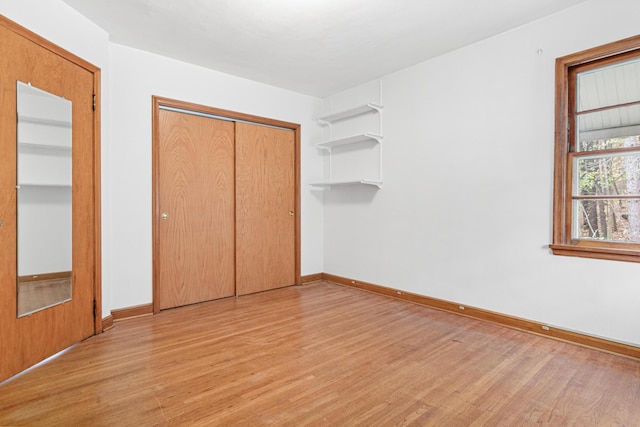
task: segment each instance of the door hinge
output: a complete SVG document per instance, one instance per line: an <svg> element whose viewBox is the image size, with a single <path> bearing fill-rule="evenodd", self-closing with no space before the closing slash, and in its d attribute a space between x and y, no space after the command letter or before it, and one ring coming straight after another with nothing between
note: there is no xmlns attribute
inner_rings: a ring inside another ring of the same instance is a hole
<svg viewBox="0 0 640 427"><path fill-rule="evenodd" d="M93 102L92 107L94 112L96 109L96 101L97 103L96 98L97 100L95 93L93 96Z"/></svg>

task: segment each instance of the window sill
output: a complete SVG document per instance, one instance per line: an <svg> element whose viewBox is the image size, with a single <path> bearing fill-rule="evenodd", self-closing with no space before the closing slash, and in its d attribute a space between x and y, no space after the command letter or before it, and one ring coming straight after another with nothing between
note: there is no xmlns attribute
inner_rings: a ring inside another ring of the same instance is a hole
<svg viewBox="0 0 640 427"><path fill-rule="evenodd" d="M605 248L588 246L582 246L559 244L551 244L549 245L554 255L569 256L587 258L591 258L609 260L631 262L640 262L640 250L632 249Z"/></svg>

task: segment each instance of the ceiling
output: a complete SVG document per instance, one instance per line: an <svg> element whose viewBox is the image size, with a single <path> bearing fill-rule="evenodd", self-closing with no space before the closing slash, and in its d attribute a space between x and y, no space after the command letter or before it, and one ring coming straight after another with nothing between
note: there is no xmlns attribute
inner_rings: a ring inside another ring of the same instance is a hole
<svg viewBox="0 0 640 427"><path fill-rule="evenodd" d="M144 50L241 77L319 97L324 97L522 25L585 1L579 0L256 0L62 0L109 33L112 42Z"/></svg>

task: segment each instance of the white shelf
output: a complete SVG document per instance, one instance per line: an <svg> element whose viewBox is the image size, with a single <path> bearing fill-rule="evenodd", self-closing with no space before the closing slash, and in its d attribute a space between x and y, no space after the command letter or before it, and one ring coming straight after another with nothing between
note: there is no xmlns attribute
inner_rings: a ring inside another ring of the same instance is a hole
<svg viewBox="0 0 640 427"><path fill-rule="evenodd" d="M316 148L328 151L328 169L325 176L326 182L311 183L312 187L329 190L335 187L358 186L372 186L380 189L382 185L382 159L381 155L382 145L382 105L374 103L368 103L345 110L322 116L317 119L319 124L327 126L329 130L328 141L316 144ZM357 120L351 123L335 123L343 121L347 122L351 119L370 113L378 118L377 130L370 127L375 125L367 117L367 121ZM379 144L377 147L361 146L353 146L354 150L332 152L334 148L347 146L361 143ZM340 131L336 135L343 136L333 140L334 125ZM376 174L375 165L369 162L375 160L373 156L377 156L378 170ZM352 179L359 176L378 177L375 179ZM338 165L336 169L337 173L333 171L336 160ZM345 181L333 180L339 176ZM369 160L363 164L363 159ZM369 132L374 130L378 133ZM343 137L346 134L351 136Z"/></svg>
<svg viewBox="0 0 640 427"><path fill-rule="evenodd" d="M326 123L327 124L338 121L353 117L371 112L380 112L384 108L380 105L372 103L367 104L363 105L339 112L319 117L317 120L322 123Z"/></svg>
<svg viewBox="0 0 640 427"><path fill-rule="evenodd" d="M367 132L367 133L362 134L339 139L335 140L328 141L315 145L319 148L322 148L330 151L332 147L333 148L341 146L363 142L373 142L380 143L383 137L379 135L372 133Z"/></svg>
<svg viewBox="0 0 640 427"><path fill-rule="evenodd" d="M382 181L362 179L363 180L348 181L330 182L322 183L324 182L316 183L309 184L314 187L319 187L329 189L332 187L337 186L360 185L371 185L380 188L382 187Z"/></svg>

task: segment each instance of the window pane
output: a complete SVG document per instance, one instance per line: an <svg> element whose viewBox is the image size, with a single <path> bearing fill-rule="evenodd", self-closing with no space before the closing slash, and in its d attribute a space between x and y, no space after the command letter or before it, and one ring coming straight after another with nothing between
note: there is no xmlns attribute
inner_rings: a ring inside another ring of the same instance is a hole
<svg viewBox="0 0 640 427"><path fill-rule="evenodd" d="M629 153L625 154L596 156L574 157L574 177L573 194L580 196L590 195L601 196L635 196L640 195L640 153Z"/></svg>
<svg viewBox="0 0 640 427"><path fill-rule="evenodd" d="M584 72L578 74L577 79L578 90L577 97L577 111L585 111L628 103L640 101L640 59L633 59L633 60L610 65Z"/></svg>
<svg viewBox="0 0 640 427"><path fill-rule="evenodd" d="M638 135L640 135L640 105L629 106L609 109L580 115L577 116L577 128L578 126L577 139L578 142L576 151L588 151L638 145ZM626 143L632 145L625 145L625 139L630 139ZM607 142L605 145L603 141Z"/></svg>
<svg viewBox="0 0 640 427"><path fill-rule="evenodd" d="M603 200L578 200L573 202L573 211L574 215L573 224L574 228L572 237L576 239L634 243L640 242L640 200L618 199L619 200L607 199Z"/></svg>

